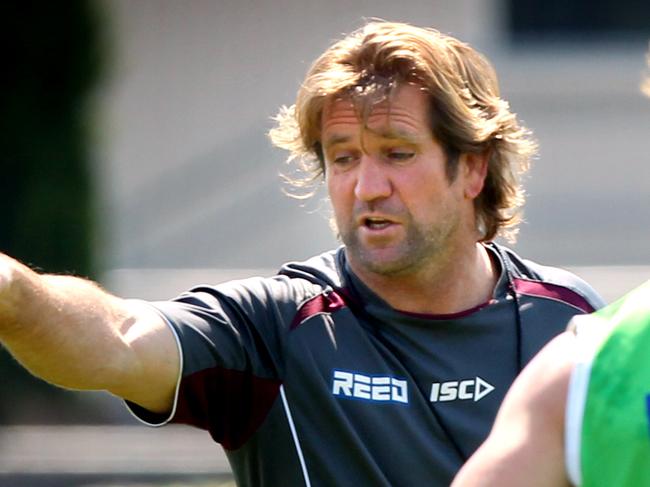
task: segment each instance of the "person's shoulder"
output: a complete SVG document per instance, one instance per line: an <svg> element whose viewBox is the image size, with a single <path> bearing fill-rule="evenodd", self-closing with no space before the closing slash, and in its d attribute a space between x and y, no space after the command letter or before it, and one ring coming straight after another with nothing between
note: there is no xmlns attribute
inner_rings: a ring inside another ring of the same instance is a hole
<svg viewBox="0 0 650 487"><path fill-rule="evenodd" d="M493 245L498 249L503 259L507 259L513 275L514 284L518 292L525 294L532 294L564 301L586 312L590 312L599 309L605 305L604 301L595 289L584 280L572 272L559 267L541 264L531 259L523 258L513 250L495 243Z"/></svg>
<svg viewBox="0 0 650 487"><path fill-rule="evenodd" d="M625 321L631 319L639 322L650 323L650 279L644 283L633 289L620 298L598 312L599 316L616 322Z"/></svg>
<svg viewBox="0 0 650 487"><path fill-rule="evenodd" d="M334 250L317 255L303 261L294 261L284 264L275 275L267 277L253 277L228 283L220 288L230 293L244 293L278 302L293 302L299 306L304 302L324 293L329 293L333 290L341 287L341 280L339 270L339 251Z"/></svg>
<svg viewBox="0 0 650 487"><path fill-rule="evenodd" d="M331 251L311 258L302 262L292 262L285 264L275 275L260 275L214 283L196 285L171 299L153 303L157 308L169 310L210 310L239 309L245 312L256 313L272 310L285 314L294 313L306 303L322 295L328 295L340 285L337 260L337 251Z"/></svg>
<svg viewBox="0 0 650 487"><path fill-rule="evenodd" d="M335 250L328 251L317 255L302 261L294 261L284 264L278 272L278 276L284 276L289 279L306 281L322 287L334 288L334 289L342 287L341 269L344 256L342 247Z"/></svg>

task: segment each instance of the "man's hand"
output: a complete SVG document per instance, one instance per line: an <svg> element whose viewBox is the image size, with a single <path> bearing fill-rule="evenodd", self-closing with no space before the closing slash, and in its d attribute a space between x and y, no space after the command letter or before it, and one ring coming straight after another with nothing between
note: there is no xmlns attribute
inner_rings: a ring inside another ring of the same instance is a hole
<svg viewBox="0 0 650 487"><path fill-rule="evenodd" d="M10 272L4 255L0 253L0 293L2 293L10 279Z"/></svg>
<svg viewBox="0 0 650 487"><path fill-rule="evenodd" d="M4 254L0 253L0 340L10 332L14 324L17 313L17 304L16 289L14 285L17 275L22 265Z"/></svg>

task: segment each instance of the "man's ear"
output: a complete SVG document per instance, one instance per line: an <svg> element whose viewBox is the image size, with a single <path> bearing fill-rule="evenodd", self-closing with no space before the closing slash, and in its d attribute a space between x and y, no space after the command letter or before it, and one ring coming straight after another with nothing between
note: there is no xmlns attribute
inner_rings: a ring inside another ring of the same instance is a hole
<svg viewBox="0 0 650 487"><path fill-rule="evenodd" d="M488 168L489 151L481 153L465 153L461 155L461 170L464 176L464 196L469 199L475 199L482 191L487 174Z"/></svg>

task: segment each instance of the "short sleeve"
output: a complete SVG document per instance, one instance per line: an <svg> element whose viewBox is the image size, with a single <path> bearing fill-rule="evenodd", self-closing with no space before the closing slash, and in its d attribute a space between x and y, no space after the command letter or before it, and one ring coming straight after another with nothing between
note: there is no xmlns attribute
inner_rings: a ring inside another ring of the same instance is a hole
<svg viewBox="0 0 650 487"><path fill-rule="evenodd" d="M284 362L283 355L284 341L297 307L305 296L305 288L282 276L274 278L255 278L242 281L235 281L218 286L199 286L172 300L151 303L163 317L176 336L181 352L182 369L172 411L167 415L153 414L136 405L127 403L128 407L137 418L149 425L162 425L169 422L190 424L209 431L215 440L227 447L237 447L258 428L276 399L282 382Z"/></svg>

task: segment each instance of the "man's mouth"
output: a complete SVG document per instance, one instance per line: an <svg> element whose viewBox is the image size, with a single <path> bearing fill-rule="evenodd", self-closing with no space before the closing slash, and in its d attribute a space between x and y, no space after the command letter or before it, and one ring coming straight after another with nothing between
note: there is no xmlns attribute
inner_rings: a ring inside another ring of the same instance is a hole
<svg viewBox="0 0 650 487"><path fill-rule="evenodd" d="M388 227L394 223L389 220L379 217L367 217L363 219L363 226L369 229L374 230L380 230Z"/></svg>

